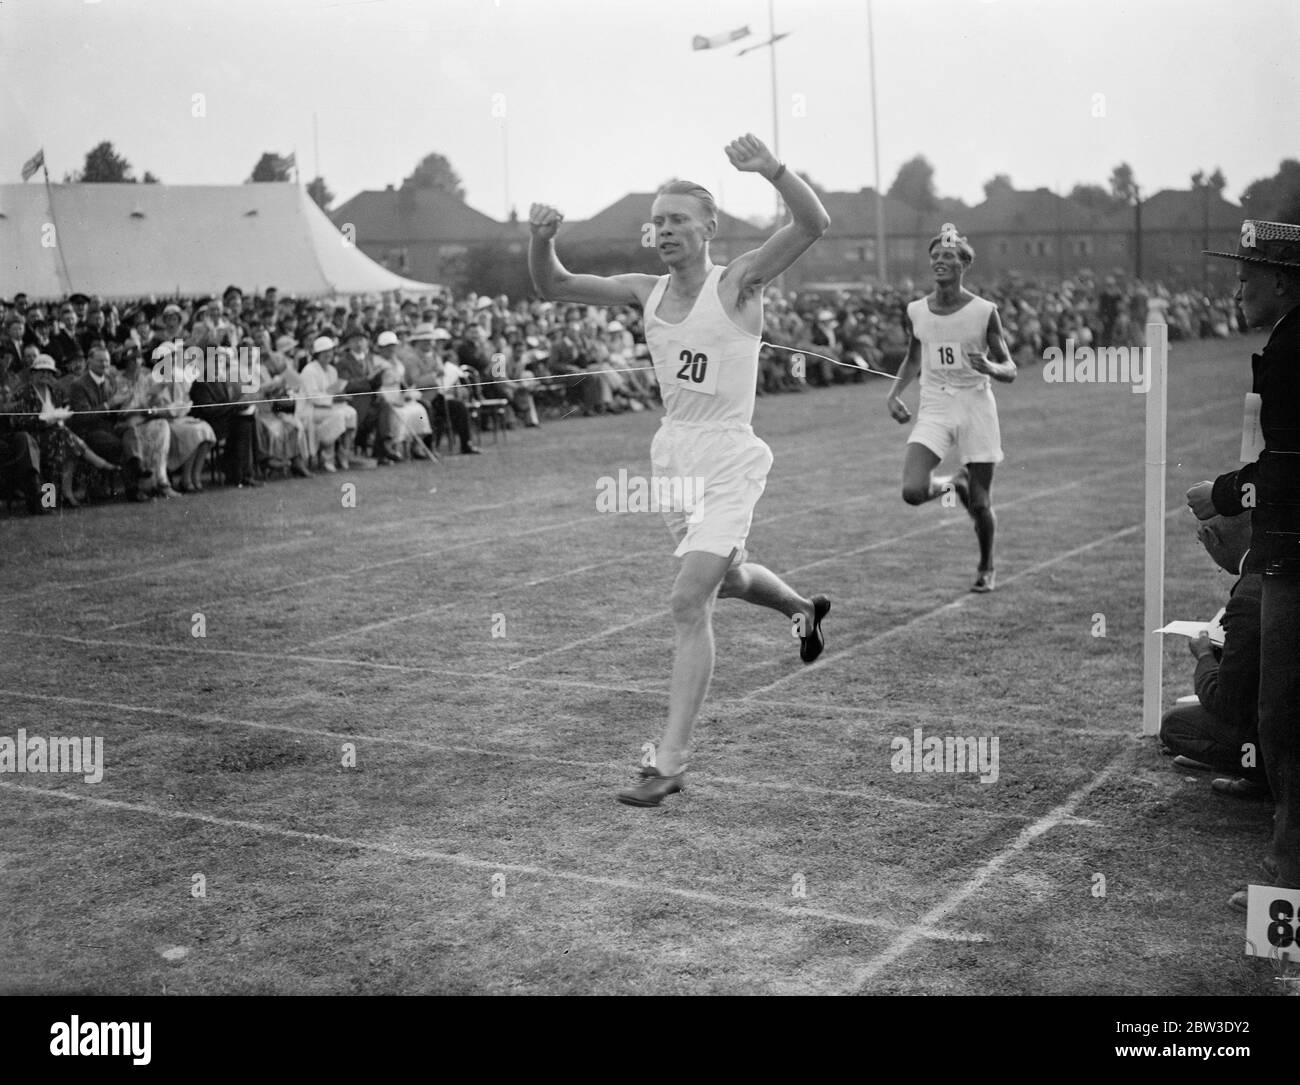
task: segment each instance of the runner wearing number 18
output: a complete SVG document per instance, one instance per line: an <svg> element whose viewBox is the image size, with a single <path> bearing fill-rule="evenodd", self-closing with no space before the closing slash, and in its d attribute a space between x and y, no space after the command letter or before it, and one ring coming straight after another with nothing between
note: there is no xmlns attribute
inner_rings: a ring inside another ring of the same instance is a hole
<svg viewBox="0 0 1300 1085"><path fill-rule="evenodd" d="M951 223L945 223L928 248L936 291L909 304L907 312L913 330L908 352L887 402L891 415L902 424L912 418L900 395L919 372L921 389L917 420L908 440L903 472L903 498L910 505L921 505L951 488L973 519L981 556L972 592L991 592L996 584L993 557L995 517L989 500L994 466L1003 460L996 404L991 390L991 380L1010 383L1017 372L1005 343L996 305L963 288L962 276L974 260L974 250ZM955 445L963 466L952 478L934 478L933 471Z"/></svg>
<svg viewBox="0 0 1300 1085"><path fill-rule="evenodd" d="M694 722L706 694L715 664L711 612L716 597L736 598L781 612L794 621L803 661L812 662L825 647L820 625L831 604L827 596L802 597L767 568L746 560L745 541L772 462L771 449L752 431L764 287L792 265L828 229L829 217L810 187L776 160L758 138L748 134L727 145L726 154L737 171L760 173L780 192L793 217L760 247L721 267L710 260L709 245L718 228L716 205L707 190L684 180L670 183L656 196L651 211L659 255L669 271L666 275L628 274L603 277L570 273L558 260L553 243L562 215L549 205L532 205L529 268L538 293L548 299L597 305L635 305L643 308L646 337L666 412L650 449L655 476L662 479L705 480L693 509L678 508L664 514L682 562L670 596L675 641L667 724L653 764L640 769L641 783L618 794L618 801L635 806L658 806L664 797L681 790Z"/></svg>

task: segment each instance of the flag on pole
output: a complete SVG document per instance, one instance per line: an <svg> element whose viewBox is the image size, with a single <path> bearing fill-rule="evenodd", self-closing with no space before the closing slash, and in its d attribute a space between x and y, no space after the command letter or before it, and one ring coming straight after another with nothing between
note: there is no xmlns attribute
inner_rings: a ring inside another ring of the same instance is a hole
<svg viewBox="0 0 1300 1085"><path fill-rule="evenodd" d="M692 46L694 50L702 50L721 47L749 36L751 32L747 25L736 30L715 35L709 37L698 35L692 38Z"/></svg>
<svg viewBox="0 0 1300 1085"><path fill-rule="evenodd" d="M42 148L23 165L21 172L22 180L25 182L31 178L36 172L44 166L44 153Z"/></svg>

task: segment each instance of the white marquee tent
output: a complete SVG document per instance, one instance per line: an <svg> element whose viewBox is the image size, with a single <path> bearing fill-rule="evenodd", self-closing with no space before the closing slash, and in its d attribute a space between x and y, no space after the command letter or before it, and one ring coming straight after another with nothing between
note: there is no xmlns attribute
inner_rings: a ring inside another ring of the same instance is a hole
<svg viewBox="0 0 1300 1085"><path fill-rule="evenodd" d="M378 265L347 240L297 183L255 183L222 186L143 184L42 184L0 184L0 299L23 291L34 301L79 292L108 299L218 294L231 283L248 292L275 286L281 295L314 296L393 291L431 292L436 287L404 278Z"/></svg>

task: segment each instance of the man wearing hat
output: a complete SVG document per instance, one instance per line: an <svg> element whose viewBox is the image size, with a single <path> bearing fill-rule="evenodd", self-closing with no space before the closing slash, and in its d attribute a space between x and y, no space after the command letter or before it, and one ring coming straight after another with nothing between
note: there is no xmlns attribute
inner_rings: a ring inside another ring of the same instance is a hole
<svg viewBox="0 0 1300 1085"><path fill-rule="evenodd" d="M353 324L345 333L335 360L338 376L344 383L343 393L349 397L346 401L355 408L357 419L354 447L340 455L339 464L346 469L351 464L368 468L376 466L376 462L361 454L373 436L377 434L382 413L381 401L376 393L382 385L384 376L382 369L374 365L370 354L368 334L361 328ZM380 451L384 447L376 435Z"/></svg>
<svg viewBox="0 0 1300 1085"><path fill-rule="evenodd" d="M410 342L417 352L417 359L408 370L408 376L413 387L420 390L421 398L427 408L433 431L429 443L440 442L442 435L454 432L460 443L462 454L479 454L480 450L473 445L470 432L468 408L464 402L447 394L452 377L438 352L439 346L451 338L444 328L435 328L428 322L416 326L410 337Z"/></svg>
<svg viewBox="0 0 1300 1085"><path fill-rule="evenodd" d="M1247 401L1247 433L1254 433L1253 407L1258 402L1258 429L1262 443L1256 461L1190 488L1188 505L1200 520L1252 512L1251 545L1242 568L1243 574L1262 573L1259 712L1260 754L1276 803L1273 838L1262 864L1272 885L1300 889L1300 225L1246 219L1235 253L1206 252L1237 261L1238 283L1234 298L1249 327L1272 330L1262 352L1252 356L1253 397ZM1244 908L1244 892L1235 894L1230 903Z"/></svg>

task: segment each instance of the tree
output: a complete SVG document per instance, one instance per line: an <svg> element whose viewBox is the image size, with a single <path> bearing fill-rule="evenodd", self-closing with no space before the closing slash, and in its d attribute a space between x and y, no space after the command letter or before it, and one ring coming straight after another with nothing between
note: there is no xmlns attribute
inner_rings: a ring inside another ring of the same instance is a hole
<svg viewBox="0 0 1300 1085"><path fill-rule="evenodd" d="M1123 204L1131 204L1137 202L1139 189L1131 166L1122 162L1113 169L1110 179L1111 193L1115 200L1119 201Z"/></svg>
<svg viewBox="0 0 1300 1085"><path fill-rule="evenodd" d="M1092 211L1107 214L1117 210L1122 204L1104 187L1094 184L1080 184L1075 185L1069 193L1068 199Z"/></svg>
<svg viewBox="0 0 1300 1085"><path fill-rule="evenodd" d="M334 193L329 190L322 177L314 177L306 187L307 193L322 211L327 210L334 197Z"/></svg>
<svg viewBox="0 0 1300 1085"><path fill-rule="evenodd" d="M142 179L142 183L151 184L159 183L159 179L149 171L146 171Z"/></svg>
<svg viewBox="0 0 1300 1085"><path fill-rule="evenodd" d="M117 154L111 141L103 141L86 154L84 168L71 176L71 181L83 183L111 183L134 182L129 161Z"/></svg>
<svg viewBox="0 0 1300 1085"><path fill-rule="evenodd" d="M437 189L448 193L462 202L465 198L465 191L460 178L445 156L435 152L427 155L418 163L411 175L403 180L401 189Z"/></svg>
<svg viewBox="0 0 1300 1085"><path fill-rule="evenodd" d="M930 212L936 209L936 195L933 178L934 174L933 168L924 156L918 154L901 166L893 183L887 191L888 196L902 201L918 211Z"/></svg>
<svg viewBox="0 0 1300 1085"><path fill-rule="evenodd" d="M1009 176L1000 172L988 181L984 183L983 188L986 199L990 199L995 195L1002 192L1014 192L1014 186Z"/></svg>
<svg viewBox="0 0 1300 1085"><path fill-rule="evenodd" d="M1300 161L1285 158L1280 164L1278 171L1274 176L1253 181L1243 190L1241 201L1249 217L1271 221L1300 222Z"/></svg>
<svg viewBox="0 0 1300 1085"><path fill-rule="evenodd" d="M253 183L282 182L290 180L290 170L294 168L290 159L273 152L264 152L255 166L249 181Z"/></svg>
<svg viewBox="0 0 1300 1085"><path fill-rule="evenodd" d="M1221 170L1216 167L1215 172L1207 177L1203 170L1197 170L1190 178L1193 191L1198 191L1205 187L1220 196L1226 187L1226 180Z"/></svg>

